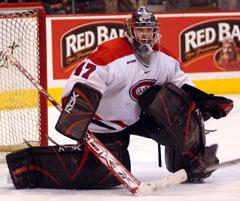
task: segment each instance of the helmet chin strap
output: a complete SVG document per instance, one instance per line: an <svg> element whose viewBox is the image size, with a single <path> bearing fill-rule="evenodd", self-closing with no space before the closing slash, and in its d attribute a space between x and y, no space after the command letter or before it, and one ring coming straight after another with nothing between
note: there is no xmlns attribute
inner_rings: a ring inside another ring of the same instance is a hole
<svg viewBox="0 0 240 201"><path fill-rule="evenodd" d="M150 44L143 44L135 40L133 40L133 41L135 45L133 45L133 49L134 47L135 54L138 59L145 67L149 67L151 59L151 57L153 50Z"/></svg>

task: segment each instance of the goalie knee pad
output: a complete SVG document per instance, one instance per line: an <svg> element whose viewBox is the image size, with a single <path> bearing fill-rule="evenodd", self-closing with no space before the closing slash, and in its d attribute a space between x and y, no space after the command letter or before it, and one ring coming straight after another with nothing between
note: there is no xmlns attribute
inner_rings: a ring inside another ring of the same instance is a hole
<svg viewBox="0 0 240 201"><path fill-rule="evenodd" d="M104 165L93 156L86 147L81 147L74 145L68 145L64 146L36 147L33 147L14 152L7 155L7 162L10 174L14 184L17 189L28 188L43 188L66 189L98 189L109 188L120 184L110 172L106 169ZM130 160L128 150L124 148L119 144L109 143L110 144L105 144L114 156L124 164L126 168L130 170Z"/></svg>
<svg viewBox="0 0 240 201"><path fill-rule="evenodd" d="M171 83L169 83L163 86L154 86L147 90L140 99L139 103L141 107L158 125L160 129L158 133L154 133L150 134L152 138L156 141L161 144L163 140L166 146L165 152L166 164L169 171L174 172L181 168L185 168L184 157L183 157L185 153L193 152L195 156L198 153L204 151L205 143L205 132L202 115L201 114L195 103L186 92L185 92Z"/></svg>

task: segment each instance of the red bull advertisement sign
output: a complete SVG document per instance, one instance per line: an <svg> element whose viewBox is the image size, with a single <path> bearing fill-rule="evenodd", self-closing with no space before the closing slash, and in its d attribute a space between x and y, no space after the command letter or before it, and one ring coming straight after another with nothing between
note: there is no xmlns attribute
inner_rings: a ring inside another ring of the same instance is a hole
<svg viewBox="0 0 240 201"><path fill-rule="evenodd" d="M218 12L214 13L203 13L181 14L156 14L160 25L161 43L162 51L166 50L171 55L180 61L184 71L190 73L215 72L240 71L240 13L234 12ZM68 78L73 69L85 58L95 50L98 45L108 40L118 37L124 36L124 24L126 15L79 16L70 17L51 17L52 51L52 57L53 79L55 80Z"/></svg>
<svg viewBox="0 0 240 201"><path fill-rule="evenodd" d="M61 66L66 69L74 63L82 61L87 55L91 54L94 49L100 44L105 41L115 38L123 36L124 31L123 27L123 23L119 22L105 21L94 23L89 23L78 26L73 29L66 32L63 35L60 42L61 46Z"/></svg>
<svg viewBox="0 0 240 201"><path fill-rule="evenodd" d="M81 19L81 16L79 19L61 20L52 20L52 39L53 67L53 73L54 79L63 79L67 78L74 68L86 57L90 54L96 49L98 45L106 41L115 38L124 36L124 25L123 20L119 19L105 19L101 20L97 19Z"/></svg>
<svg viewBox="0 0 240 201"><path fill-rule="evenodd" d="M222 19L220 20L209 20L198 23L190 26L181 31L179 35L180 49L179 56L182 63L184 67L191 66L194 73L197 67L193 68L199 61L197 60L205 60L205 63L213 66L213 68L216 67L215 71L220 70L240 70L239 52L240 30L240 21L236 19ZM209 70L202 68L204 72ZM202 71L198 67L198 71Z"/></svg>

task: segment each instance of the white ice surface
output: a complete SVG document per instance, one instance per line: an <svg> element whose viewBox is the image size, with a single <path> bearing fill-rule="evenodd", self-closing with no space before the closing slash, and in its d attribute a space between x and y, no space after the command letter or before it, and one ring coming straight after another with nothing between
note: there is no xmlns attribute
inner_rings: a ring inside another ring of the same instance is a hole
<svg viewBox="0 0 240 201"><path fill-rule="evenodd" d="M240 165L237 165L217 170L210 178L206 179L204 184L182 184L172 188L157 192L150 196L135 196L128 192L124 187L120 186L114 189L106 190L60 190L46 189L16 190L13 185L7 182L7 176L8 172L6 164L0 164L0 201L54 201L119 201L150 201L154 200L159 201L175 201L179 200L190 201L236 201L240 200ZM240 96L238 95L227 96L231 98L235 101L234 109L228 116L219 120L214 120L212 119L206 122L206 129L217 129L217 131L211 134L207 135L207 144L211 144L215 143L219 144L218 155L221 162L227 161L233 159L240 158ZM132 172L137 178L143 181L155 180L169 174L165 167L159 168L157 158L157 146L155 142L151 140L139 137L133 136L129 147L132 163ZM63 137L54 130L55 123L58 116L59 115L57 110L53 108L49 108L49 132L51 137L58 142L70 143L72 142Z"/></svg>

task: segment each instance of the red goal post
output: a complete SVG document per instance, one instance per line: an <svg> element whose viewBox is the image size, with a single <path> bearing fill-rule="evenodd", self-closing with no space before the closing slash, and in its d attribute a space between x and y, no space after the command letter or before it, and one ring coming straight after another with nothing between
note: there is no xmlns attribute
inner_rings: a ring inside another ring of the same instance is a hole
<svg viewBox="0 0 240 201"><path fill-rule="evenodd" d="M19 149L26 146L25 141L36 142L40 145L48 145L48 127L47 100L24 76L17 68L8 61L0 57L0 152L7 152ZM33 3L1 3L0 8L0 53L4 52L7 48L11 49L12 53L27 69L40 84L45 89L47 89L47 76L46 53L46 32L45 13L43 5L37 1Z"/></svg>

